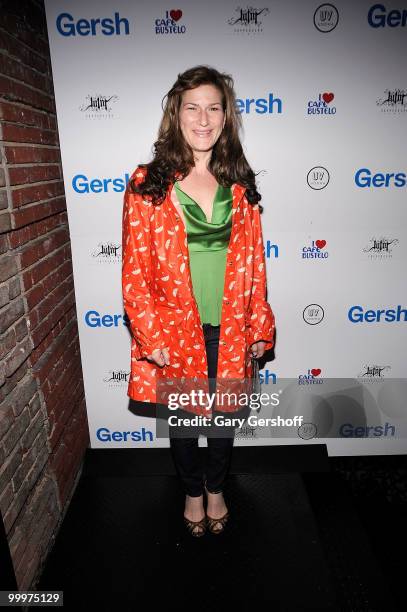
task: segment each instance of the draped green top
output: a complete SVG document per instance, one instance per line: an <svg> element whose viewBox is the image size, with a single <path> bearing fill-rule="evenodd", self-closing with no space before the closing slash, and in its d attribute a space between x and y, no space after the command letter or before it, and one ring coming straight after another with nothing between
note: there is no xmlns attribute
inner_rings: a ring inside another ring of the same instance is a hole
<svg viewBox="0 0 407 612"><path fill-rule="evenodd" d="M227 252L232 225L232 188L218 185L214 200L211 220L208 222L205 214L201 207L189 196L183 192L176 181L175 186L178 199L183 209L186 225L189 255L193 289L202 323L220 324L222 307Z"/></svg>

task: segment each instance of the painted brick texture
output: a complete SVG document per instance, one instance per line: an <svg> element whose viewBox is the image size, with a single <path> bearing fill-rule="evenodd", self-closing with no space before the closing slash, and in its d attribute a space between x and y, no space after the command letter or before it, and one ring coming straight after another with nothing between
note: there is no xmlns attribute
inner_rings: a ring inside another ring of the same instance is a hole
<svg viewBox="0 0 407 612"><path fill-rule="evenodd" d="M88 426L85 406L74 292L69 232L63 183L49 49L43 3L39 0L22 0L18 2L1 2L0 13L0 406L0 506L19 590L34 588L67 508L81 470L84 454L89 442Z"/></svg>

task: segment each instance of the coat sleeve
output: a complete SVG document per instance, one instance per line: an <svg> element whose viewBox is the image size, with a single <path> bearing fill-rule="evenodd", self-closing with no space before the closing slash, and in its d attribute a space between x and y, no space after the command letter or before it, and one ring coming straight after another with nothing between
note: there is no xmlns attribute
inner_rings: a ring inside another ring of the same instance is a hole
<svg viewBox="0 0 407 612"><path fill-rule="evenodd" d="M150 249L150 227L151 203L144 201L141 195L133 193L127 185L124 198L122 225L122 291L124 308L130 323L131 332L136 341L136 358L141 359L151 354L154 349L168 347L164 339L160 319L156 311L152 288L153 276ZM136 182L141 182L143 174L137 170L132 176Z"/></svg>
<svg viewBox="0 0 407 612"><path fill-rule="evenodd" d="M252 288L252 292L248 312L246 318L246 335L249 347L252 344L261 340L266 342L265 350L271 349L274 345L275 317L269 304L266 300L267 284L265 253L264 249L260 211L258 205L249 205L252 209L252 217L253 240L254 276Z"/></svg>

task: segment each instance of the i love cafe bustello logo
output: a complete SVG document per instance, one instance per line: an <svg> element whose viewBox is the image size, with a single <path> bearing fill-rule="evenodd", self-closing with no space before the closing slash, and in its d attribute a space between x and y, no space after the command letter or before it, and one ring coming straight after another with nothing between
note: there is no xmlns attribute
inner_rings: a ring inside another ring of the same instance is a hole
<svg viewBox="0 0 407 612"><path fill-rule="evenodd" d="M186 31L186 26L183 22L183 11L180 9L170 9L172 10L167 10L163 16L156 18L154 23L155 33L158 35L174 35L184 34Z"/></svg>

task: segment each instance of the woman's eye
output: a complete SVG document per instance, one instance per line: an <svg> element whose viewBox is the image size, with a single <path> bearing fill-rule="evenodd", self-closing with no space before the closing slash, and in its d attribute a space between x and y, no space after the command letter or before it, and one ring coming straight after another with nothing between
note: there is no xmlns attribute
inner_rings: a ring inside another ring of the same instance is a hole
<svg viewBox="0 0 407 612"><path fill-rule="evenodd" d="M218 107L211 107L210 110L220 111L219 110L221 109ZM187 110L197 110L197 108L195 107L187 107Z"/></svg>

